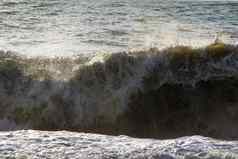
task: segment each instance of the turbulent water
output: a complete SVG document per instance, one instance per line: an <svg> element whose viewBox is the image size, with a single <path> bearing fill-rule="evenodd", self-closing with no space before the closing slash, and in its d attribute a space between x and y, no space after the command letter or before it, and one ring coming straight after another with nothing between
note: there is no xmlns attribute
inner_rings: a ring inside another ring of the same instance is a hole
<svg viewBox="0 0 238 159"><path fill-rule="evenodd" d="M0 130L32 129L49 130L69 130L118 135L124 134L136 137L171 138L192 135L201 135L224 139L238 139L238 66L238 47L221 43L217 43L203 48L193 49L189 47L179 46L162 50L154 48L142 51L122 53L96 55L90 58L82 56L75 58L27 58L6 52L0 52L0 120Z"/></svg>
<svg viewBox="0 0 238 159"><path fill-rule="evenodd" d="M44 158L53 159L65 159L69 158L80 159L154 159L238 159L238 141L222 141L200 136L194 136L168 140L138 139L125 136L111 136L92 134L67 132L65 131L51 132L33 131L29 130L27 131L3 132L0 133L0 158L23 159L40 159Z"/></svg>
<svg viewBox="0 0 238 159"><path fill-rule="evenodd" d="M58 55L56 56L99 52L114 52L133 49L147 48L152 46L161 47L169 46L177 44L185 44L199 46L206 44L214 40L217 33L222 33L221 38L226 42L232 43L237 41L238 34L238 2L229 0L209 1L198 0L194 1L170 0L99 0L43 0L39 1L33 0L0 0L0 48L13 51L29 55L43 55L47 56Z"/></svg>
<svg viewBox="0 0 238 159"><path fill-rule="evenodd" d="M0 131L21 130L23 131L0 132L0 158L114 158L189 159L193 158L220 159L234 159L238 158L238 121L238 45L235 44L238 37L238 2L229 0L210 1L154 0L57 0L0 0L0 61ZM101 133L106 135L75 133L65 131L51 132L35 131L31 130L25 131L21 129L56 130L67 130L80 132ZM105 136L108 135L127 135L135 137L154 138L178 138L173 140L138 139L125 136ZM223 141L201 136L208 136L230 141ZM53 58L39 56L57 56ZM196 46L189 47L183 45Z"/></svg>

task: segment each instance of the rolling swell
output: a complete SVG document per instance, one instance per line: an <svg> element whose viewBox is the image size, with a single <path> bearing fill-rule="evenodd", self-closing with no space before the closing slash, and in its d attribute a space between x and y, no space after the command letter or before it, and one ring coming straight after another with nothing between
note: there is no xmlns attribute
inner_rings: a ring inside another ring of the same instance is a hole
<svg viewBox="0 0 238 159"><path fill-rule="evenodd" d="M67 130L93 132L108 134L124 134L139 137L147 137L166 138L197 134L226 139L237 139L238 129L237 125L238 121L238 75L238 50L236 46L219 43L210 45L204 48L195 49L184 46L179 46L162 50L154 48L148 50L107 55L103 55L101 62L96 60L98 55L89 57L45 59L35 58L30 59L2 52L0 59L0 88L1 108L0 115L1 119L0 126L2 130L29 128L45 130Z"/></svg>

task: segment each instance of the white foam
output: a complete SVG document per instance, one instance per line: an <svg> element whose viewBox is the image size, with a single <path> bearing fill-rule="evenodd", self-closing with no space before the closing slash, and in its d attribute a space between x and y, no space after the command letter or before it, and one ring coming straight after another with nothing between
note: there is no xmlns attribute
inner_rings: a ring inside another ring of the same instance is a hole
<svg viewBox="0 0 238 159"><path fill-rule="evenodd" d="M44 131L22 130L23 131L3 132L0 133L0 158L12 157L21 158L29 158L40 159L44 158L57 159L73 158L88 159L104 159L109 158L126 159L139 159L143 158L158 159L170 159L197 158L195 159L210 158L222 159L229 158L238 158L238 141L222 141L200 136L193 136L167 140L144 139L140 139L123 136L111 136L95 134L77 133L62 131L50 132Z"/></svg>

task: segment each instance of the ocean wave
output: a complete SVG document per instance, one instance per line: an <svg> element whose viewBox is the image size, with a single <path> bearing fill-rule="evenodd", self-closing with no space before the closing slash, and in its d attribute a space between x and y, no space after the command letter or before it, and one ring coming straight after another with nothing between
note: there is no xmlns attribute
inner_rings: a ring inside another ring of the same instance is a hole
<svg viewBox="0 0 238 159"><path fill-rule="evenodd" d="M45 130L68 130L92 132L97 132L107 134L125 134L138 137L147 137L166 138L197 134L226 139L237 139L238 130L237 126L238 118L237 100L238 92L238 47L231 45L218 43L202 48L192 48L185 46L178 46L160 50L153 48L147 50L109 54L103 54L70 58L30 58L22 57L6 52L1 52L0 59L0 91L1 106L0 116L2 120L0 124L1 130L31 128ZM6 123L14 126L9 127Z"/></svg>

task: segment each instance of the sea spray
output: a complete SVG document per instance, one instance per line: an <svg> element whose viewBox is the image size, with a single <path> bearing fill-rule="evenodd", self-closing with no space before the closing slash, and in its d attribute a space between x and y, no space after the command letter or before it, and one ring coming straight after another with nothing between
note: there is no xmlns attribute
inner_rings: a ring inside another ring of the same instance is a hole
<svg viewBox="0 0 238 159"><path fill-rule="evenodd" d="M0 75L1 91L0 95L1 101L1 119L17 125L14 129L68 130L105 133L106 134L125 134L140 137L153 137L162 138L198 134L221 138L231 139L238 138L237 117L238 112L237 105L237 95L238 55L236 46L221 43L210 45L204 48L192 48L185 46L178 46L161 50L154 48L142 51L117 53L106 56L100 61L91 60L87 58L62 59L26 58L1 52ZM2 121L1 130L9 130Z"/></svg>

